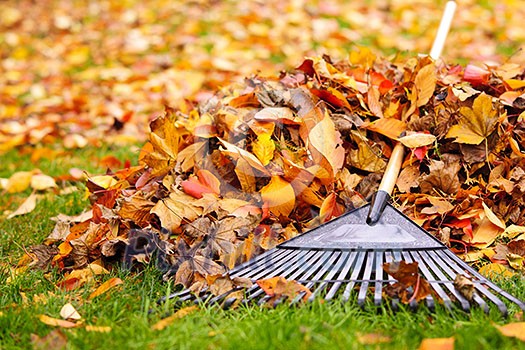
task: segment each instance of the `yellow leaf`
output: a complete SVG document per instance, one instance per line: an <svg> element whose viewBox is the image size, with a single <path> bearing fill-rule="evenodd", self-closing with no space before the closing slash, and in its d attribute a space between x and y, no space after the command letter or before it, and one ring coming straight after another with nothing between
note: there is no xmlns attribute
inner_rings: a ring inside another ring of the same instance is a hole
<svg viewBox="0 0 525 350"><path fill-rule="evenodd" d="M175 320L180 319L198 310L198 306L194 305L192 306L186 307L179 310L172 315L159 321L152 326L152 330L162 330L164 329L174 322Z"/></svg>
<svg viewBox="0 0 525 350"><path fill-rule="evenodd" d="M504 336L509 337L513 337L517 338L522 341L525 341L525 322L518 322L500 326L496 326L496 327Z"/></svg>
<svg viewBox="0 0 525 350"><path fill-rule="evenodd" d="M489 218L485 217L474 231L473 233L473 237L470 243L476 247L481 249L490 246L495 239L504 232L504 229L492 223Z"/></svg>
<svg viewBox="0 0 525 350"><path fill-rule="evenodd" d="M102 294L107 292L110 289L118 285L123 284L123 281L119 278L111 278L98 287L95 291L90 294L88 298L90 300Z"/></svg>
<svg viewBox="0 0 525 350"><path fill-rule="evenodd" d="M492 263L485 265L479 269L479 273L488 278L492 279L504 277L509 278L507 277L512 277L516 274L506 268L504 265L496 263Z"/></svg>
<svg viewBox="0 0 525 350"><path fill-rule="evenodd" d="M76 323L65 320L57 319L48 316L43 314L38 316L39 320L43 323L52 326L57 326L63 328L72 328L77 327Z"/></svg>
<svg viewBox="0 0 525 350"><path fill-rule="evenodd" d="M460 112L461 116L458 123L450 128L446 136L448 138L455 138L455 142L461 143L478 145L482 142L493 132L496 127L498 118L497 111L492 106L492 98L484 93L482 93L474 101L472 109L467 107L461 107Z"/></svg>
<svg viewBox="0 0 525 350"><path fill-rule="evenodd" d="M32 193L19 207L16 211L12 213L7 216L7 219L10 219L16 216L23 215L29 213L35 209L36 205L36 201L38 196L34 193Z"/></svg>
<svg viewBox="0 0 525 350"><path fill-rule="evenodd" d="M17 172L12 175L7 182L4 188L8 193L16 193L25 191L30 185L32 176L32 172L22 171L21 172Z"/></svg>
<svg viewBox="0 0 525 350"><path fill-rule="evenodd" d="M433 95L436 85L437 78L434 64L432 63L425 66L419 70L414 81L417 91L417 101L416 103L417 107L420 107L428 103L428 102Z"/></svg>
<svg viewBox="0 0 525 350"><path fill-rule="evenodd" d="M371 86L368 91L367 98L368 106L370 110L376 117L383 118L383 114L382 107L380 103L380 93L378 88L374 86Z"/></svg>
<svg viewBox="0 0 525 350"><path fill-rule="evenodd" d="M274 215L278 216L282 215L287 216L291 213L295 205L295 193L290 183L284 180L279 176L272 176L270 182L260 190L263 201L268 203L269 209Z"/></svg>
<svg viewBox="0 0 525 350"><path fill-rule="evenodd" d="M31 177L30 186L35 190L45 190L45 189L57 187L55 180L51 177L47 175L43 174L36 174Z"/></svg>
<svg viewBox="0 0 525 350"><path fill-rule="evenodd" d="M251 167L263 174L268 174L268 170L264 166L258 158L251 153L224 140L220 139L219 140L226 150L222 151L226 153L230 156L235 159L243 158Z"/></svg>
<svg viewBox="0 0 525 350"><path fill-rule="evenodd" d="M87 325L85 328L86 331L91 332L107 333L111 332L112 328L109 326L97 326Z"/></svg>
<svg viewBox="0 0 525 350"><path fill-rule="evenodd" d="M483 201L482 204L484 211L486 217L495 225L503 229L504 231L506 228L506 226L493 212Z"/></svg>
<svg viewBox="0 0 525 350"><path fill-rule="evenodd" d="M362 345L371 345L391 342L392 338L389 336L379 333L370 333L366 334L358 333L356 335L358 343Z"/></svg>
<svg viewBox="0 0 525 350"><path fill-rule="evenodd" d="M275 143L271 139L271 134L262 134L258 136L256 141L252 143L252 152L254 153L264 166L268 165L271 160L273 159L274 155L275 147Z"/></svg>
<svg viewBox="0 0 525 350"><path fill-rule="evenodd" d="M525 226L520 226L512 224L513 225L508 225L510 226L506 228L502 235L511 239L513 239L523 233L525 233Z"/></svg>
<svg viewBox="0 0 525 350"><path fill-rule="evenodd" d="M325 114L324 118L313 127L310 132L308 138L311 144L330 164L332 168L333 174L337 173L341 168L344 162L345 154L345 150L341 145L341 141L339 133L336 129L334 124L329 115Z"/></svg>
<svg viewBox="0 0 525 350"><path fill-rule="evenodd" d="M513 79L508 79L504 81L514 90L520 89L524 87L525 87L525 80Z"/></svg>
<svg viewBox="0 0 525 350"><path fill-rule="evenodd" d="M89 178L89 181L103 188L107 189L113 186L117 183L117 181L113 176L107 175L100 175L98 176L94 176Z"/></svg>
<svg viewBox="0 0 525 350"><path fill-rule="evenodd" d="M382 155L381 151L377 145L373 145L368 144L368 139L367 139L356 131L352 131L352 139L356 142L358 146L357 150L352 149L349 153L349 160L351 165L359 169L371 172L378 172L383 170L386 166L386 162L382 159L381 155Z"/></svg>
<svg viewBox="0 0 525 350"><path fill-rule="evenodd" d="M449 337L451 338L429 338L423 339L418 349L419 350L453 350L454 348L454 341L455 341L454 337Z"/></svg>
<svg viewBox="0 0 525 350"><path fill-rule="evenodd" d="M256 191L256 181L253 169L249 164L244 158L238 158L236 166L234 170L241 185L241 187L244 192L251 193Z"/></svg>

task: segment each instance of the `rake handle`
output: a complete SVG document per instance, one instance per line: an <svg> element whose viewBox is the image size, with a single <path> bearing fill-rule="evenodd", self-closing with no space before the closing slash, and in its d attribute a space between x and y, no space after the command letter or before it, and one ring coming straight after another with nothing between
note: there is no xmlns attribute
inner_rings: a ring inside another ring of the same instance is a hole
<svg viewBox="0 0 525 350"><path fill-rule="evenodd" d="M384 173L378 189L372 201L366 221L368 225L373 225L378 222L385 207L390 198L400 171L403 162L404 154L404 147L399 141L394 148Z"/></svg>

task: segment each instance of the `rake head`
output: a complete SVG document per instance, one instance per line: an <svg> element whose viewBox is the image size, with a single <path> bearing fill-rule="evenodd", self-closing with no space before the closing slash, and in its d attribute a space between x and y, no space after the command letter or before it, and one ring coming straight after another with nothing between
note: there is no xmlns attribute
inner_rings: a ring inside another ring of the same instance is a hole
<svg viewBox="0 0 525 350"><path fill-rule="evenodd" d="M490 303L494 303L505 317L508 313L508 303L514 303L525 312L525 304L484 277L396 209L388 204L378 225L374 226L374 235L369 235L369 226L361 223L365 221L367 206L360 208L285 243L233 269L228 273L231 278L240 277L248 278L253 281L279 276L297 281L313 292L307 299L311 301L318 297L327 300L339 299L345 301L356 298L359 305L363 308L369 299L378 307L384 302L383 293L386 287L397 281L383 269L383 264L401 261L408 263L417 262L420 274L428 281L433 292L418 302L410 301L409 305L413 310L422 304L433 310L436 304L442 304L450 310L456 306L465 311L478 307L488 312ZM187 290L168 296L182 302L192 300L197 302L220 303L224 306L231 305L237 298L231 298L232 293L240 289L233 289L219 296L214 296L208 290L196 295ZM243 302L263 304L271 298L255 283L251 288L245 289ZM453 284L457 275L463 275L472 281L473 293L467 297ZM395 310L399 304L399 299L393 298L390 302ZM296 303L303 299L303 295L298 295L291 303Z"/></svg>

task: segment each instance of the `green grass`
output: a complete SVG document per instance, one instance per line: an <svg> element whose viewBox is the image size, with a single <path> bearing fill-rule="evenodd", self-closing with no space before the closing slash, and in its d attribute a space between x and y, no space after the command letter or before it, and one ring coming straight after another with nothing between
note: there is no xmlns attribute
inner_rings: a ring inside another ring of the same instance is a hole
<svg viewBox="0 0 525 350"><path fill-rule="evenodd" d="M162 282L161 273L151 266L140 273L130 273L116 268L108 275L101 276L77 290L67 292L55 287L62 277L58 271L29 271L8 281L10 269L23 253L23 248L40 242L52 231L53 223L49 218L59 213L76 214L85 209L88 203L83 185L79 185L79 191L63 196L49 194L32 213L9 220L1 217L0 225L0 349L31 349L31 334L43 337L55 328L38 321L38 315L44 314L58 319L61 306L70 301L82 316L84 325L108 326L112 328L110 333L89 332L83 327L61 330L68 340L68 348L73 349L229 349L322 349L347 348L416 349L423 338L456 337L456 349L514 349L524 346L518 339L503 337L493 325L507 323L494 308L487 316L478 309L469 315L460 311L450 312L440 307L433 314L424 308L415 313L404 309L396 312L386 309L376 310L372 308L362 310L353 302L314 303L297 307L280 306L275 309L243 306L235 310L223 310L218 307L208 306L177 320L161 331L152 330L152 325L174 311L175 301L157 305L156 301L176 288L170 283ZM2 164L15 163L14 168L0 170L0 177L7 177L14 171L39 167L44 173L59 175L67 172L71 166L80 166L93 173L106 171L97 164L97 159L107 154L115 155L120 159L136 159L136 149L104 147L73 151L65 158L53 161L43 160L37 164L32 164L29 159L30 155L14 151L2 156ZM112 277L120 277L124 284L92 300L88 300L89 294L102 282ZM498 281L506 290L525 300L525 290L522 279L517 278ZM383 344L363 345L358 342L358 334L379 333L392 337L391 341ZM1 196L0 203L2 211L15 209L18 201L30 193L26 192L19 195ZM46 295L45 302L34 300Z"/></svg>

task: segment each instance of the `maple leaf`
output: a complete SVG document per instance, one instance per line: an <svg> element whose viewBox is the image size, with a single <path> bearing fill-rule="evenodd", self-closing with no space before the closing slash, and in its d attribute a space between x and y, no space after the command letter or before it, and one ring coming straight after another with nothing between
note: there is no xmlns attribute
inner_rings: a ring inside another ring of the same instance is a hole
<svg viewBox="0 0 525 350"><path fill-rule="evenodd" d="M498 123L499 115L497 109L493 108L492 97L482 92L474 101L472 108L466 107L460 108L461 119L460 117L458 124L452 126L449 130L446 136L448 138L455 138L455 142L477 145L484 141L495 129Z"/></svg>
<svg viewBox="0 0 525 350"><path fill-rule="evenodd" d="M193 221L202 214L202 208L194 205L196 199L178 190L170 193L169 197L160 200L153 207L150 212L157 215L161 222L163 227L173 232L180 226L183 220Z"/></svg>

